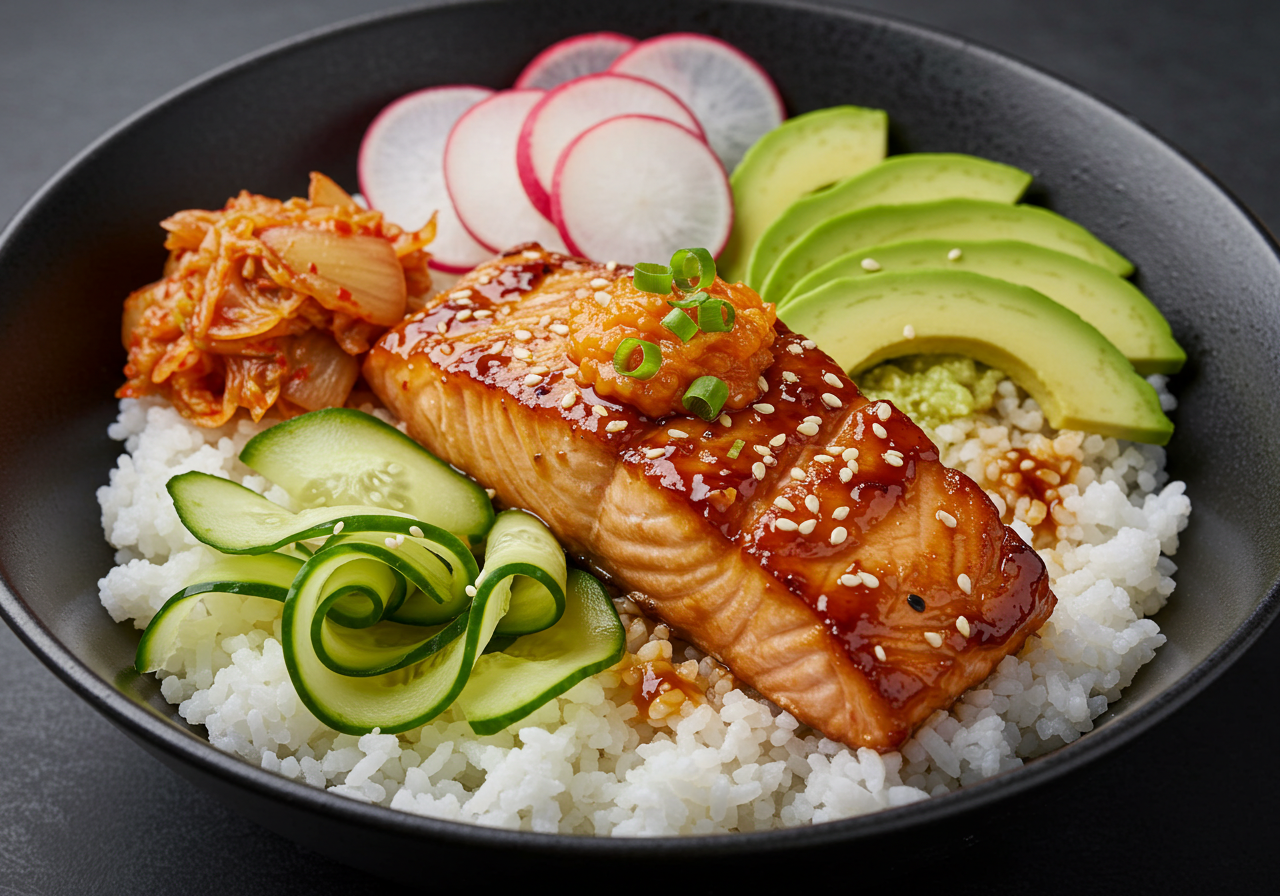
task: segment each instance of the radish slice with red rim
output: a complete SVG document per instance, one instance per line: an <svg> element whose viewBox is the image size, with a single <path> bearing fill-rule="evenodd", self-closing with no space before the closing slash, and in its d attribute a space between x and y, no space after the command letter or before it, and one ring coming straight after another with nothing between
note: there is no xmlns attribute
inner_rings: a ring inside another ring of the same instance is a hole
<svg viewBox="0 0 1280 896"><path fill-rule="evenodd" d="M664 87L680 98L702 122L708 141L728 170L732 171L750 146L785 119L785 108L773 82L755 61L724 41L701 34L674 33L645 40L616 60L610 68L611 72L631 75L652 81Z"/></svg>
<svg viewBox="0 0 1280 896"><path fill-rule="evenodd" d="M721 162L699 136L668 120L645 115L627 115L609 119L582 133L562 154L554 177L553 216L570 250L591 259L637 261L669 258L676 249L699 245L718 255L728 238L733 220L732 192Z"/></svg>
<svg viewBox="0 0 1280 896"><path fill-rule="evenodd" d="M546 93L542 90L513 90L497 93L472 107L459 118L448 139L443 160L445 183L461 223L476 240L494 252L526 242L536 241L552 251L564 251L565 247L554 224L533 206L522 186L516 164L516 144L527 115Z"/></svg>
<svg viewBox="0 0 1280 896"><path fill-rule="evenodd" d="M566 39L551 45L536 56L525 68L513 84L516 89L534 88L548 90L582 76L606 71L617 58L638 43L636 39L614 32L595 32Z"/></svg>
<svg viewBox="0 0 1280 896"><path fill-rule="evenodd" d="M470 236L458 218L445 185L443 159L446 142L455 123L467 110L495 93L492 89L466 84L425 89L405 96L389 105L377 116L364 135L359 154L358 169L361 190L371 207L382 212L388 220L412 231L425 225L433 212L438 212L436 237L429 247L432 267L452 272L467 271L493 254Z"/></svg>
<svg viewBox="0 0 1280 896"><path fill-rule="evenodd" d="M639 78L607 73L578 78L552 90L531 110L525 121L517 147L517 164L522 183L534 206L545 215L551 216L551 190L557 164L565 148L583 132L604 120L622 115L639 114L661 118L674 122L701 137L702 129L696 117L678 98L660 86ZM616 174L622 178L627 173L620 169Z"/></svg>

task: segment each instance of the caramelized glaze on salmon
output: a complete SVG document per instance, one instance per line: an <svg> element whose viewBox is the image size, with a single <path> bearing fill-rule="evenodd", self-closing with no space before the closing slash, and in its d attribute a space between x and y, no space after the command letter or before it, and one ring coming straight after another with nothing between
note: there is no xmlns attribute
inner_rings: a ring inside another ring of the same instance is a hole
<svg viewBox="0 0 1280 896"><path fill-rule="evenodd" d="M434 303L386 334L368 356L363 370L370 385L422 444L492 488L506 505L528 508L544 519L568 549L627 589L641 593L646 611L728 665L739 678L828 737L852 746L893 749L921 722L978 682L1047 620L1055 602L1042 561L1001 520L986 494L966 476L940 465L937 449L917 426L887 402L870 402L814 343L780 325L759 401L711 423L683 414L655 420L578 384L566 352L573 304L630 275L631 268L584 262L529 246L479 267Z"/></svg>

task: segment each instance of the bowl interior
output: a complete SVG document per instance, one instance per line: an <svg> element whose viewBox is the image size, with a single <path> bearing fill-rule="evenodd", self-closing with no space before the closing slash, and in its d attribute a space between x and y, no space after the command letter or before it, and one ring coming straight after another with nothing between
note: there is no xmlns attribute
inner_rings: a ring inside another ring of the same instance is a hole
<svg viewBox="0 0 1280 896"><path fill-rule="evenodd" d="M158 275L164 258L158 221L180 208L217 207L240 189L283 197L304 193L309 170L321 170L355 190L355 155L363 129L386 103L409 90L446 82L508 87L525 62L552 41L570 34L608 28L641 37L680 29L722 36L757 59L774 78L791 114L845 102L889 111L894 151L970 152L1035 173L1033 200L1082 223L1135 262L1138 284L1166 314L1191 360L1173 384L1179 399L1169 470L1187 484L1195 509L1178 554L1178 592L1157 618L1169 640L1102 725L1079 742L1002 780L1031 780L1082 761L1152 722L1245 647L1275 612L1274 585L1280 572L1280 483L1258 472L1280 467L1280 442L1269 396L1280 393L1280 266L1272 243L1251 218L1194 165L1121 114L1050 77L960 41L879 18L802 6L700 2L554 2L451 6L374 19L285 46L213 75L136 117L76 161L17 218L0 245L0 380L10 383L0 438L7 460L0 472L0 505L8 510L0 545L6 615L44 658L110 716L159 748L254 786L265 773L233 770L210 747L179 733L183 727L154 684L131 673L137 632L111 622L98 602L96 582L112 564L94 497L121 448L106 436L124 357L118 336L122 299ZM844 837L870 828L866 821L830 825ZM986 798L982 786L950 803ZM897 810L907 820L925 809ZM421 819L403 823L437 831Z"/></svg>

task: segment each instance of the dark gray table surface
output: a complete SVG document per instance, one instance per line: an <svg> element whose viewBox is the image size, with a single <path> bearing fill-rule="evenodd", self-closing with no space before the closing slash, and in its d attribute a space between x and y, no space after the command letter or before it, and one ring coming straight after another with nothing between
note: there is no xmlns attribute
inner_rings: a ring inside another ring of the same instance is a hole
<svg viewBox="0 0 1280 896"><path fill-rule="evenodd" d="M1280 631L1272 629L1234 667L1173 717L1081 772L1041 788L1014 806L995 806L969 818L971 850L940 857L928 842L911 868L881 868L868 856L830 865L845 889L863 886L886 872L900 883L1049 892L1276 892L1279 887L1280 780L1261 759L1274 754L1280 723L1270 712ZM384 887L328 857L313 854L225 809L151 758L80 700L37 661L5 626L0 628L0 894L109 893L359 893ZM1280 2L1161 0L867 0L859 5L937 27L1012 54L1078 84L1143 121L1199 161L1272 227L1280 220L1280 34ZM294 34L403 3L378 0L226 0L199 4L144 0L0 0L0 222L7 221L39 186L88 142L139 107L213 67ZM462 870L424 868L424 889ZM503 887L529 885L514 867L500 874ZM609 889L626 886L641 868L621 869ZM597 887L601 882L575 879L568 868L565 879L546 884ZM823 869L769 869L806 872L825 884ZM472 885L495 875L466 873Z"/></svg>

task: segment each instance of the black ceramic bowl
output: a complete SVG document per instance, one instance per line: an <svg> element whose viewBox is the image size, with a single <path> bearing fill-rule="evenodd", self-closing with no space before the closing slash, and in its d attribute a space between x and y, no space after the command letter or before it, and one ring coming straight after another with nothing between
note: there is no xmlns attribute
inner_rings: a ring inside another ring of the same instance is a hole
<svg viewBox="0 0 1280 896"><path fill-rule="evenodd" d="M863 842L906 828L927 829L1078 767L1138 733L1185 701L1247 647L1276 613L1280 534L1271 510L1280 504L1280 482L1256 473L1280 467L1271 395L1280 394L1280 264L1273 244L1249 215L1197 168L1140 126L1094 99L1038 71L955 39L872 16L797 5L654 0L601 4L584 0L461 5L381 17L300 40L209 76L139 115L92 147L29 204L0 238L0 377L9 395L0 429L0 504L7 522L0 538L0 609L27 644L80 695L164 762L267 826L315 848L412 880L431 857L487 858L494 849L519 851L524 861L662 853L667 861ZM121 297L154 277L164 258L157 221L181 207L216 207L241 188L279 197L300 194L314 168L353 186L356 149L364 127L389 100L425 85L458 82L508 86L526 61L557 38L602 28L643 37L676 29L708 32L742 47L773 76L792 114L844 102L888 109L894 150L967 152L1017 165L1037 175L1034 199L1084 224L1136 262L1138 283L1166 314L1191 360L1174 384L1180 400L1169 470L1187 483L1195 510L1178 555L1178 591L1158 620L1169 641L1093 733L1022 769L925 803L807 829L730 837L627 841L516 834L410 816L345 800L263 772L215 750L182 723L151 681L131 673L137 631L111 622L97 601L96 581L111 565L94 498L120 448L106 437L123 358L117 337Z"/></svg>

